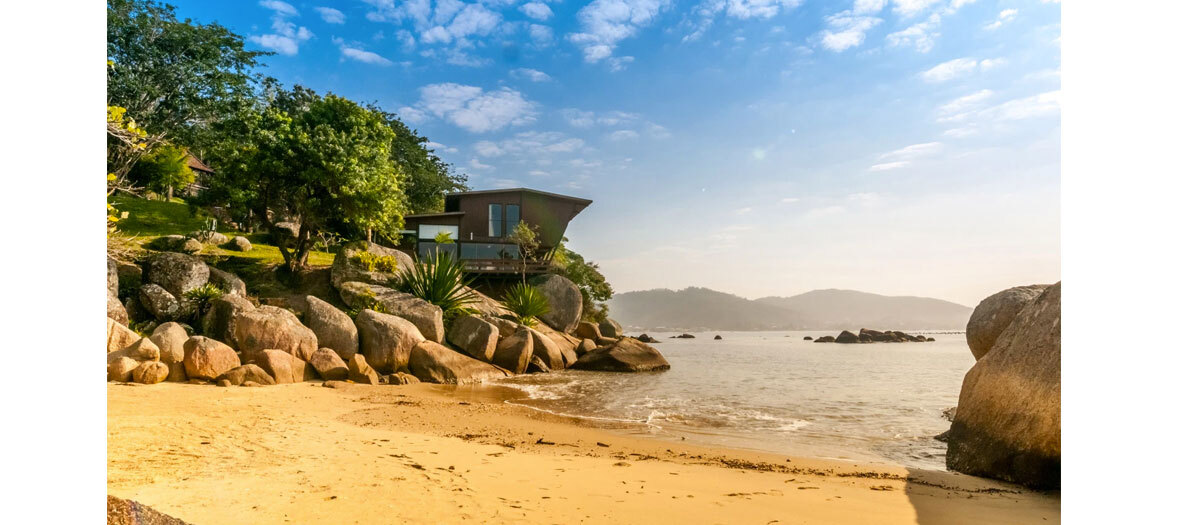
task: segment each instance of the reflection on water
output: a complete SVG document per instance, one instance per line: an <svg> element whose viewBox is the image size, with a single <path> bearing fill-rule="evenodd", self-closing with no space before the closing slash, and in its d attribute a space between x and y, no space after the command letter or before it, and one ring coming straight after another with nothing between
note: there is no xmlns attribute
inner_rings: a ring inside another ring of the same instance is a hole
<svg viewBox="0 0 1180 525"><path fill-rule="evenodd" d="M804 336L831 335L826 332L721 332L723 340L714 340L714 331L694 339L670 339L671 333L651 335L664 342L655 345L672 365L671 371L653 374L627 374L569 371L519 376L498 382L523 391L527 396L510 402L555 413L593 418L660 436L704 443L824 457L893 462L912 467L945 470L945 445L932 437L950 428L941 411L955 405L963 376L974 362L962 334L938 334L934 343L818 344L803 340Z"/></svg>

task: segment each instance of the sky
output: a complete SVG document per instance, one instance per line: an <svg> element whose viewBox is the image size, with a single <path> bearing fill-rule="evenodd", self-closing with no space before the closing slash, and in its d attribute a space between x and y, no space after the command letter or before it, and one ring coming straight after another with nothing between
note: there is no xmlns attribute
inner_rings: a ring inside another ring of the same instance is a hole
<svg viewBox="0 0 1180 525"><path fill-rule="evenodd" d="M942 298L971 306L1004 287L1060 280L1060 4L1052 1L922 0L595 0L591 2L523 0L362 0L342 2L172 0L180 16L206 23L215 21L246 37L248 47L272 52L261 71L284 82L378 104L427 136L438 155L468 175L472 189L527 187L593 199L567 229L570 247L598 264L617 292L702 286L751 298L829 288Z"/></svg>

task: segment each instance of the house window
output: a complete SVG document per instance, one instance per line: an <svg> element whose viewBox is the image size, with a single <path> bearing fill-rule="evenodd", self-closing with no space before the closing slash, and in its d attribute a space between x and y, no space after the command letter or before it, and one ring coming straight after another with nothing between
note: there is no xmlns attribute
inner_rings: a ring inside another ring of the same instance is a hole
<svg viewBox="0 0 1180 525"><path fill-rule="evenodd" d="M519 205L511 204L507 204L505 207L505 225L504 230L507 234L511 234L520 220L520 209Z"/></svg>
<svg viewBox="0 0 1180 525"><path fill-rule="evenodd" d="M509 235L520 221L520 206L515 204L489 204L489 236L494 237L503 237Z"/></svg>
<svg viewBox="0 0 1180 525"><path fill-rule="evenodd" d="M459 240L459 230L458 226L450 225L435 225L423 224L418 226L418 237L419 241L433 241L439 233L446 233L453 242Z"/></svg>

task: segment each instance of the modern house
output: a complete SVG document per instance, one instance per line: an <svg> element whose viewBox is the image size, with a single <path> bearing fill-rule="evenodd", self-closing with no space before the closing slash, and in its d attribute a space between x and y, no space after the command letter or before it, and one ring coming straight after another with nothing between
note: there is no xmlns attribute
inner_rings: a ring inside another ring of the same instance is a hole
<svg viewBox="0 0 1180 525"><path fill-rule="evenodd" d="M182 190L186 196L192 197L197 195L206 188L209 178L214 174L213 170L199 159L190 153L186 154L186 164L191 169L194 174L194 182Z"/></svg>
<svg viewBox="0 0 1180 525"><path fill-rule="evenodd" d="M410 215L405 217L404 236L416 239L415 250L419 257L429 257L438 250L451 252L466 262L468 271L476 273L510 273L522 271L518 247L507 239L518 223L523 221L538 230L539 253L546 253L558 245L564 236L568 223L593 201L592 200L523 188L506 189L462 192L445 195L445 210L440 213ZM529 261L526 271L533 272L544 271L548 265L545 261ZM435 243L440 232L454 243Z"/></svg>

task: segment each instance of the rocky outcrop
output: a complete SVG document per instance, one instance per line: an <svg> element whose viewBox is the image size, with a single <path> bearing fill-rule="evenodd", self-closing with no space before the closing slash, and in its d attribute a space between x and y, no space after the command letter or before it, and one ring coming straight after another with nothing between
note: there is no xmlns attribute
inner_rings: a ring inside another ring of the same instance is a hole
<svg viewBox="0 0 1180 525"><path fill-rule="evenodd" d="M185 372L190 379L207 380L212 380L229 370L241 365L238 355L232 348L218 341L202 336L192 336L184 344L185 355L184 360Z"/></svg>
<svg viewBox="0 0 1180 525"><path fill-rule="evenodd" d="M845 330L840 333L835 339L835 342L844 344L855 343L859 343L860 339L858 335Z"/></svg>
<svg viewBox="0 0 1180 525"><path fill-rule="evenodd" d="M660 352L653 347L629 337L625 337L612 345L599 348L584 355L575 362L571 368L579 370L622 372L643 372L667 370L671 367Z"/></svg>
<svg viewBox="0 0 1180 525"><path fill-rule="evenodd" d="M234 318L233 335L239 349L249 362L252 354L263 350L272 349L282 350L302 360L308 359L319 347L316 335L313 331L301 324L295 314L287 310L273 306L263 306L237 314Z"/></svg>
<svg viewBox="0 0 1180 525"><path fill-rule="evenodd" d="M590 339L596 342L604 336L601 332L598 324L586 321L580 321L577 325L573 333L574 336L583 339ZM614 338L618 336L610 336Z"/></svg>
<svg viewBox="0 0 1180 525"><path fill-rule="evenodd" d="M595 350L597 348L597 344L593 341L589 339L583 339L575 350L575 352L580 359L585 353Z"/></svg>
<svg viewBox="0 0 1180 525"><path fill-rule="evenodd" d="M107 525L189 525L187 522L162 513L140 503L108 495L107 500L107 506L106 521Z"/></svg>
<svg viewBox="0 0 1180 525"><path fill-rule="evenodd" d="M108 373L107 380L118 382L130 382L134 371L141 363L120 353L117 354L109 354L107 360Z"/></svg>
<svg viewBox="0 0 1180 525"><path fill-rule="evenodd" d="M178 298L159 285L155 284L147 284L140 287L138 295L139 303L156 319L163 321L169 321L179 318L182 313L182 306Z"/></svg>
<svg viewBox="0 0 1180 525"><path fill-rule="evenodd" d="M581 343L581 339L564 332L558 331L542 323L538 323L536 327L536 331L546 336L556 347L562 356L564 366L568 368L578 357L576 351L577 346ZM597 344L603 345L605 341L609 341L609 338L602 337Z"/></svg>
<svg viewBox="0 0 1180 525"><path fill-rule="evenodd" d="M132 378L134 382L144 384L156 384L164 381L168 378L169 372L169 366L159 361L143 361L132 371Z"/></svg>
<svg viewBox="0 0 1180 525"><path fill-rule="evenodd" d="M242 236L235 236L226 246L227 249L243 252L247 252L252 250L252 245L248 239Z"/></svg>
<svg viewBox="0 0 1180 525"><path fill-rule="evenodd" d="M1046 289L1035 300L1020 311L965 376L948 438L947 468L965 473L1001 479L1038 488L1055 488L1060 486L1061 450L1061 343L1060 282Z"/></svg>
<svg viewBox="0 0 1180 525"><path fill-rule="evenodd" d="M480 361L436 343L424 340L413 347L409 361L409 372L424 382L447 384L465 384L476 383L509 375L505 370L490 364Z"/></svg>
<svg viewBox="0 0 1180 525"><path fill-rule="evenodd" d="M126 348L140 339L139 335L126 326L119 323L112 319L108 318L107 323L107 350L108 354Z"/></svg>
<svg viewBox="0 0 1180 525"><path fill-rule="evenodd" d="M157 326L149 338L159 349L160 361L169 367L168 381L177 382L183 382L187 380L183 362L184 358L184 343L188 340L189 335L180 323L170 322Z"/></svg>
<svg viewBox="0 0 1180 525"><path fill-rule="evenodd" d="M356 353L348 360L348 379L354 382L364 384L376 385L380 382L378 373L367 363L364 354Z"/></svg>
<svg viewBox="0 0 1180 525"><path fill-rule="evenodd" d="M992 295L982 300L972 313L966 328L966 337L969 348L977 360L985 356L999 337L1026 305L1031 304L1049 285L1030 285L1010 288Z"/></svg>
<svg viewBox="0 0 1180 525"><path fill-rule="evenodd" d="M235 335L235 320L242 313L253 311L256 307L243 296L235 295L224 295L210 302L208 309L202 321L202 331L205 335L234 346L238 345Z"/></svg>
<svg viewBox="0 0 1180 525"><path fill-rule="evenodd" d="M564 358L560 347L551 339L547 336L536 330L531 328L525 328L532 340L533 356L540 359L550 371L562 370L566 367Z"/></svg>
<svg viewBox="0 0 1180 525"><path fill-rule="evenodd" d="M320 377L326 380L344 380L348 378L348 365L337 352L330 348L320 347L310 358L308 362Z"/></svg>
<svg viewBox="0 0 1180 525"><path fill-rule="evenodd" d="M307 305L304 315L305 325L314 332L318 340L319 346L332 349L342 360L346 360L359 350L359 337L357 329L353 321L347 314L328 303L316 297L309 295L305 298Z"/></svg>
<svg viewBox="0 0 1180 525"><path fill-rule="evenodd" d="M547 274L533 278L531 282L547 300L549 308L547 313L542 315L541 319L547 324L556 330L569 333L577 327L582 315L582 298L581 293L577 285L565 277L554 274Z"/></svg>
<svg viewBox="0 0 1180 525"><path fill-rule="evenodd" d="M612 319L607 318L597 324L602 336L614 338L621 338L624 334L623 330L620 324Z"/></svg>
<svg viewBox="0 0 1180 525"><path fill-rule="evenodd" d="M202 260L194 256L177 253L162 253L152 257L147 264L146 278L147 282L159 285L175 297L180 298L186 291L205 285L209 279L209 268Z"/></svg>
<svg viewBox="0 0 1180 525"><path fill-rule="evenodd" d="M521 374L526 372L530 361L533 357L533 344L531 334L525 331L517 331L513 335L500 339L494 350L494 354L491 360L492 363L514 374Z"/></svg>
<svg viewBox="0 0 1180 525"><path fill-rule="evenodd" d="M413 266L413 260L408 254L395 249L364 241L357 241L342 245L334 260L331 271L331 284L338 289L346 282L361 282L383 286L394 286L402 272ZM391 272L375 268L370 270L362 260L362 257L389 257L397 263ZM371 256L361 256L362 252L368 252Z"/></svg>
<svg viewBox="0 0 1180 525"><path fill-rule="evenodd" d="M426 339L441 343L444 339L443 313L441 308L411 294L401 292L382 286L358 282L345 282L339 288L340 296L346 304L354 308L366 308L372 306L365 301L374 301L382 306L387 313L406 319L415 325Z"/></svg>
<svg viewBox="0 0 1180 525"><path fill-rule="evenodd" d="M833 343L837 340L832 336L820 336L813 341L816 343Z"/></svg>
<svg viewBox="0 0 1180 525"><path fill-rule="evenodd" d="M107 298L107 317L125 326L129 324L129 315L123 303L121 303L116 295L108 293Z"/></svg>
<svg viewBox="0 0 1180 525"><path fill-rule="evenodd" d="M229 385L236 386L240 386L249 381L262 385L273 385L277 383L268 373L256 364L245 364L226 371L215 380L219 383L223 380L227 381Z"/></svg>
<svg viewBox="0 0 1180 525"><path fill-rule="evenodd" d="M406 369L410 358L411 349L425 339L416 326L408 320L393 315L380 313L370 310L364 310L356 317L356 324L360 337L360 347L369 365L381 373L390 373Z"/></svg>
<svg viewBox="0 0 1180 525"><path fill-rule="evenodd" d="M244 281L235 274L214 268L209 267L209 278L208 282L213 284L222 290L225 294L234 294L243 296L247 295L246 285Z"/></svg>
<svg viewBox="0 0 1180 525"><path fill-rule="evenodd" d="M273 378L276 384L287 384L301 382L307 380L314 379L314 375L308 372L314 371L302 360L283 350L267 349L251 354L250 362L257 365L264 371Z"/></svg>
<svg viewBox="0 0 1180 525"><path fill-rule="evenodd" d="M500 338L498 328L491 323L475 316L465 315L456 318L449 326L447 332L447 338L450 343L476 359L487 362L492 362L493 356L497 350L497 345Z"/></svg>

